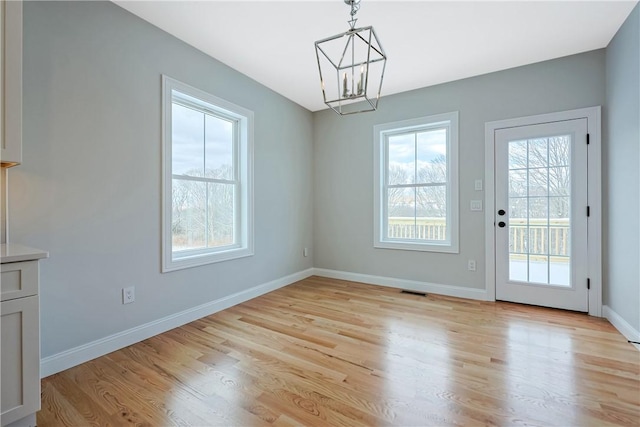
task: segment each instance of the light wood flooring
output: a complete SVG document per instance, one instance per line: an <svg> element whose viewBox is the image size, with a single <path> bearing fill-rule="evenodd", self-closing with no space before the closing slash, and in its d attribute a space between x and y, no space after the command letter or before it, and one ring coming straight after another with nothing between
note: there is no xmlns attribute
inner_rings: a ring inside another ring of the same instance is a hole
<svg viewBox="0 0 640 427"><path fill-rule="evenodd" d="M42 410L37 414L38 426L126 425L321 426L447 426L451 425L640 426L640 352L625 340L606 320L570 312L506 303L483 302L431 295L424 297L402 293L398 290L312 276L302 281L60 373L42 380Z"/></svg>

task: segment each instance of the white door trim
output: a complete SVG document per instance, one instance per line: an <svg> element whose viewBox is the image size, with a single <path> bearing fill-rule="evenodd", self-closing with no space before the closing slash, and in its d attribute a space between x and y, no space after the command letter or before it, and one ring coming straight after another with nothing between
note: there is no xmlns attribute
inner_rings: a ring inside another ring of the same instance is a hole
<svg viewBox="0 0 640 427"><path fill-rule="evenodd" d="M488 300L495 301L496 290L495 249L495 178L494 174L495 166L494 138L496 130L506 128L585 118L590 139L588 158L588 201L590 208L590 215L588 223L589 248L588 259L588 275L591 285L589 292L589 315L602 317L602 254L601 171L601 106L580 109L490 122L485 123L485 230L486 288Z"/></svg>

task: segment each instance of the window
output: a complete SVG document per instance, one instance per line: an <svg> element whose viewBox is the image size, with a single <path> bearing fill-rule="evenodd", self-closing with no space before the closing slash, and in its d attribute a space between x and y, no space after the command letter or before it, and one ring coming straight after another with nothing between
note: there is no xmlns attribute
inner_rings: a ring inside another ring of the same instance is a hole
<svg viewBox="0 0 640 427"><path fill-rule="evenodd" d="M374 201L375 217L374 246L381 248L458 253L458 112L444 114L374 126L374 175L375 188Z"/></svg>
<svg viewBox="0 0 640 427"><path fill-rule="evenodd" d="M162 266L163 272L253 255L252 216L252 166L253 112L167 77L163 75L163 247Z"/></svg>

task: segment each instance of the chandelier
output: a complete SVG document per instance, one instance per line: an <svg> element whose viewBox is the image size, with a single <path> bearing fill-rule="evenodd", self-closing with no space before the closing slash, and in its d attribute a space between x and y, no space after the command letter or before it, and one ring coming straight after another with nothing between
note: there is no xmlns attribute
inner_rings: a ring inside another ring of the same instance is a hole
<svg viewBox="0 0 640 427"><path fill-rule="evenodd" d="M343 0L351 9L350 30L315 42L315 46L323 96L325 104L341 115L353 114L377 110L383 80L387 57L372 26L355 28L357 19L355 16L360 7L360 0Z"/></svg>

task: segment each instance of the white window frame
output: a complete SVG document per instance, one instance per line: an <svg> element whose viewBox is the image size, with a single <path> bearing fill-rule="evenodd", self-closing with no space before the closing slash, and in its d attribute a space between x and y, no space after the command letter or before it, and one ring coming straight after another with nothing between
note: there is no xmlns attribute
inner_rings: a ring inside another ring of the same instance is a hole
<svg viewBox="0 0 640 427"><path fill-rule="evenodd" d="M379 248L450 253L459 253L459 219L458 152L458 112L452 112L378 125L374 126L374 247ZM386 237L387 229L387 181L388 161L387 156L388 146L387 142L389 136L402 133L415 132L442 128L447 128L447 219L448 239L444 241L427 241L420 239L390 239Z"/></svg>
<svg viewBox="0 0 640 427"><path fill-rule="evenodd" d="M163 75L162 80L162 201L162 273L250 256L254 255L253 218L253 137L254 115L251 111L203 91ZM202 109L209 110L212 114L237 122L237 131L234 135L234 146L236 151L237 173L234 179L239 181L236 198L234 226L238 237L234 245L177 252L173 254L172 245L172 106L174 98L174 90L182 98Z"/></svg>

